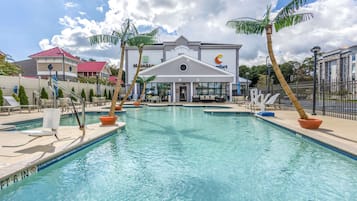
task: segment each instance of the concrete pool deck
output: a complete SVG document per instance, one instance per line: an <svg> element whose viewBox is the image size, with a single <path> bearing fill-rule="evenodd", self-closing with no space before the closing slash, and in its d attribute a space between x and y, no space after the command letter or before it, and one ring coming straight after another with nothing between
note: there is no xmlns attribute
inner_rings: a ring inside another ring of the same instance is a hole
<svg viewBox="0 0 357 201"><path fill-rule="evenodd" d="M59 139L58 141L55 136L32 136L16 131L0 131L0 189L2 189L37 172L39 168L45 166L52 161L74 150L79 149L104 137L116 132L119 129L125 126L125 122L117 122L117 125L113 126L108 126L102 127L99 123L86 125L86 129L85 136L78 126L61 126L58 130L57 135ZM8 116L0 116L0 121L2 124L33 119L42 118L42 113L40 112L27 113L29 114L15 113Z"/></svg>
<svg viewBox="0 0 357 201"><path fill-rule="evenodd" d="M59 141L54 136L32 137L25 134L13 133L10 134L4 131L0 131L0 182L18 172L42 163L98 138L109 133L113 132L118 129L118 126L108 127L100 127L98 124L87 125L86 135L83 137L81 132L77 126L61 126L58 132ZM298 123L298 115L296 111L280 110L274 110L276 117L259 117L266 120L316 140L337 148L352 155L355 159L357 156L357 121L342 119L326 116L317 115L316 118L322 119L323 123L319 129L315 130L310 130L301 128ZM187 104L177 103L176 105L193 106L208 106L204 111L213 112L252 112L245 107L239 106L236 104ZM42 118L42 112L34 111L30 113L24 113L14 112L10 115L0 113L0 124L7 124L20 121ZM104 112L109 109L102 109L103 106L86 108L86 112L95 111ZM222 106L222 108L209 108L209 106ZM119 127L126 126L123 122ZM232 108L223 108L228 106ZM168 105L174 105L171 103Z"/></svg>
<svg viewBox="0 0 357 201"><path fill-rule="evenodd" d="M323 122L319 129L314 130L301 128L297 120L299 117L297 111L285 110L269 110L275 112L275 117L267 117L257 116L272 123L288 129L299 134L303 135L333 147L341 150L350 154L355 158L357 158L357 121L349 120L327 116L318 115L314 116L308 113L308 116L316 118L323 120ZM248 110L244 107L240 107L236 105L229 109L210 109L204 110L207 112L247 112Z"/></svg>

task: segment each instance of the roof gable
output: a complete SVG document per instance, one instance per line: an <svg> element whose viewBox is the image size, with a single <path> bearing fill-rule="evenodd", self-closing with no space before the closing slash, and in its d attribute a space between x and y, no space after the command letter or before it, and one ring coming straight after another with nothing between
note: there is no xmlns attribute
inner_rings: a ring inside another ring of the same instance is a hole
<svg viewBox="0 0 357 201"><path fill-rule="evenodd" d="M69 53L58 47L56 47L51 49L50 49L39 52L29 56L31 58L48 57L61 57L66 56L64 57L70 58L75 60L79 60L78 58Z"/></svg>
<svg viewBox="0 0 357 201"><path fill-rule="evenodd" d="M170 60L166 61L151 68L149 68L140 72L140 75L168 75L172 76L175 75L180 76L180 75L184 76L191 75L189 76L199 75L214 76L212 75L231 76L233 77L234 75L226 71L220 69L211 65L205 63L196 59L190 57L186 55L181 55L179 56L174 58ZM180 67L183 64L187 66L187 70L181 70Z"/></svg>
<svg viewBox="0 0 357 201"><path fill-rule="evenodd" d="M78 64L78 70L76 71L81 72L100 72L105 68L106 64L106 62L83 62Z"/></svg>

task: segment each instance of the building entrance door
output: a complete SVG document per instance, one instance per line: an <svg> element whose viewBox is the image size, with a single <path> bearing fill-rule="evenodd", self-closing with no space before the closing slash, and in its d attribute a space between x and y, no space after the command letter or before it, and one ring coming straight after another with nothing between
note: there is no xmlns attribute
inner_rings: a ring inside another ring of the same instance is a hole
<svg viewBox="0 0 357 201"><path fill-rule="evenodd" d="M187 101L187 87L185 86L180 86L179 91L180 102L181 101Z"/></svg>

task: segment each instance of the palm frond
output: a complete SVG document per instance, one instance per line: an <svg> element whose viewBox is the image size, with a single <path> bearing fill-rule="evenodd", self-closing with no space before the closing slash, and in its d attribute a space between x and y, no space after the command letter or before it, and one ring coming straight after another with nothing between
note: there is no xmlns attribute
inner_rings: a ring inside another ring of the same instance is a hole
<svg viewBox="0 0 357 201"><path fill-rule="evenodd" d="M306 21L312 18L313 16L313 14L311 13L300 13L298 14L294 14L278 18L275 18L274 25L275 31L277 32L282 29L286 27L292 26L298 24L298 23Z"/></svg>
<svg viewBox="0 0 357 201"><path fill-rule="evenodd" d="M158 32L158 30L157 28L147 33L140 34L128 39L128 45L131 46L143 47L145 45L149 45L155 42L156 40L156 38L155 37Z"/></svg>
<svg viewBox="0 0 357 201"><path fill-rule="evenodd" d="M306 4L307 4L308 0L292 0L292 1L279 11L279 12L276 17L277 18L283 18L290 15L294 14L298 9Z"/></svg>
<svg viewBox="0 0 357 201"><path fill-rule="evenodd" d="M113 35L99 34L101 35L96 35L89 37L90 44L93 45L103 43L110 43L115 45L120 41L118 37L114 35Z"/></svg>
<svg viewBox="0 0 357 201"><path fill-rule="evenodd" d="M238 19L231 20L226 23L227 26L235 29L236 31L236 33L253 34L259 34L261 35L264 31L267 24L265 21L253 19L254 18L236 18Z"/></svg>
<svg viewBox="0 0 357 201"><path fill-rule="evenodd" d="M138 76L136 82L140 84L144 84L144 79L142 77Z"/></svg>
<svg viewBox="0 0 357 201"><path fill-rule="evenodd" d="M136 82L141 84L148 83L149 83L156 79L156 76L154 75L151 76L146 78L138 76Z"/></svg>
<svg viewBox="0 0 357 201"><path fill-rule="evenodd" d="M145 82L148 83L149 83L156 79L156 77L154 74L153 76L149 76L151 77L146 78Z"/></svg>

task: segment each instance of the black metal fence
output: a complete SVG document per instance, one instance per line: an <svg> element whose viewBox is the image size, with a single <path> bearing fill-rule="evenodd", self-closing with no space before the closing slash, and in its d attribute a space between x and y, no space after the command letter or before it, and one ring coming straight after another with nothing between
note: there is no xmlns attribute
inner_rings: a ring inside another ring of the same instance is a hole
<svg viewBox="0 0 357 201"><path fill-rule="evenodd" d="M326 82L322 81L316 85L316 91L315 112L320 115L324 115L353 120L357 120L357 81L339 82ZM304 82L300 83L293 83L289 85L293 91L302 105L307 111L312 113L313 103L313 82ZM293 107L291 103L286 95L283 91L280 86L274 85L274 86L270 93L280 93L280 103L285 107Z"/></svg>

